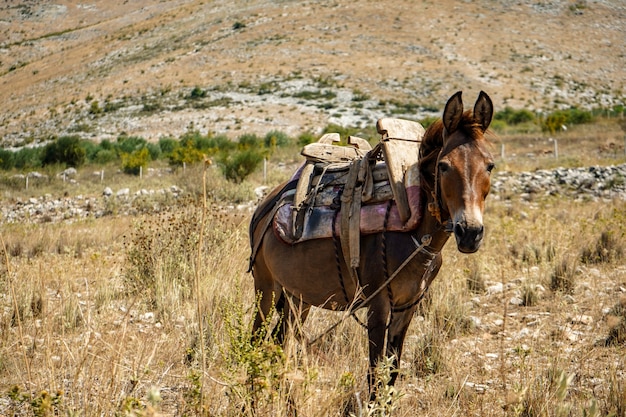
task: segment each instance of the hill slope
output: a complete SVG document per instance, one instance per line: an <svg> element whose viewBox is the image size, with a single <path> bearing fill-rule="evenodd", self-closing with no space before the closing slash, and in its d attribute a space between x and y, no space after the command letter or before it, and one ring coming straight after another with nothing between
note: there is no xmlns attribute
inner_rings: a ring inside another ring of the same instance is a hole
<svg viewBox="0 0 626 417"><path fill-rule="evenodd" d="M155 140L164 135L178 135L190 128L236 135L246 132L263 133L276 128L293 134L318 129L330 122L345 124L370 124L380 117L392 114L415 118L439 110L447 97L456 90L465 90L468 104L482 88L491 95L498 109L506 105L539 111L570 105L597 107L624 103L626 72L626 5L622 0L570 1L500 0L432 1L392 0L380 2L365 0L323 2L271 1L266 0L206 1L192 0L92 1L58 0L53 4L34 1L8 1L0 5L0 142L5 146L44 140L47 136L73 132L95 140L116 137L122 132Z"/></svg>

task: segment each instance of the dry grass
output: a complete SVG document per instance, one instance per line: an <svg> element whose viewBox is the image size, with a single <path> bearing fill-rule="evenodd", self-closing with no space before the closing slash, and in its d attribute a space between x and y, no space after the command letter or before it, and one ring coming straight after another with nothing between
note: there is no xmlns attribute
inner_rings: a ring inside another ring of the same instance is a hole
<svg viewBox="0 0 626 417"><path fill-rule="evenodd" d="M591 415L595 403L599 415L623 415L626 402L623 363L625 353L623 304L626 268L620 257L603 258L594 263L572 262L566 287L552 285L564 259L582 259L586 249L604 241L601 230L611 230L611 249L626 245L623 202L576 202L547 198L533 203L488 201L486 246L476 255L466 256L446 247L444 266L409 331L399 382L391 403L380 402L378 410L366 406L367 339L364 330L349 320L312 346L291 342L282 350L264 342L254 346L249 343L250 320L255 302L251 277L246 273L248 250L247 217L210 206L200 238L202 207L196 203L173 207L164 213L135 217L111 217L69 224L5 225L1 231L6 250L1 269L2 305L0 320L0 413L22 415L78 414L83 415L284 415L296 409L300 415L318 416L375 413L390 404L397 408L392 415L527 416ZM315 309L303 330L306 337L318 335L336 320L335 314Z"/></svg>

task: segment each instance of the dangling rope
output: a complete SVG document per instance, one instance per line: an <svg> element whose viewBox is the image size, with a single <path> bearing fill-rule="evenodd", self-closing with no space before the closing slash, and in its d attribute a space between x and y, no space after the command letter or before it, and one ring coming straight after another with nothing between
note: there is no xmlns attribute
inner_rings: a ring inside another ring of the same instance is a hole
<svg viewBox="0 0 626 417"><path fill-rule="evenodd" d="M374 299L381 291L387 287L391 282L414 257L419 253L427 249L424 249L432 242L432 236L428 234L421 237L421 243L418 243L417 239L413 236L411 236L416 246L416 248L407 258L389 277L386 281L361 303L351 306L347 309L339 320L317 336L308 340L307 344L311 345L317 342L324 336L337 327L350 316L354 314L354 311L358 308L366 305Z"/></svg>

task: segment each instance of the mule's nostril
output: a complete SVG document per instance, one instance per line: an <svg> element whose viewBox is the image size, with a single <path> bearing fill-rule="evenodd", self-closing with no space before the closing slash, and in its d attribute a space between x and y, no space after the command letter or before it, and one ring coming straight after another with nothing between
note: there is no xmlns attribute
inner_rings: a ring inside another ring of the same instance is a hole
<svg viewBox="0 0 626 417"><path fill-rule="evenodd" d="M460 223L456 223L454 226L454 231L455 235L460 237L464 235L465 231L465 230L461 224Z"/></svg>

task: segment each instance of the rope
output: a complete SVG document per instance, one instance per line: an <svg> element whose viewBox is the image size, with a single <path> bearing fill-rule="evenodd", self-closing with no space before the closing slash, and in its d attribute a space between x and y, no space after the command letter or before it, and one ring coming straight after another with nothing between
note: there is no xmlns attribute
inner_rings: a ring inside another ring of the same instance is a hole
<svg viewBox="0 0 626 417"><path fill-rule="evenodd" d="M307 344L310 346L320 340L324 336L333 330L349 317L354 314L354 311L359 307L367 305L374 298L385 288L417 254L423 251L432 241L432 236L427 234L421 238L421 243L418 243L414 236L411 236L416 246L416 248L398 268L389 277L383 284L361 303L359 303L356 307L353 305L345 311L343 315L339 320L317 336L308 340Z"/></svg>

